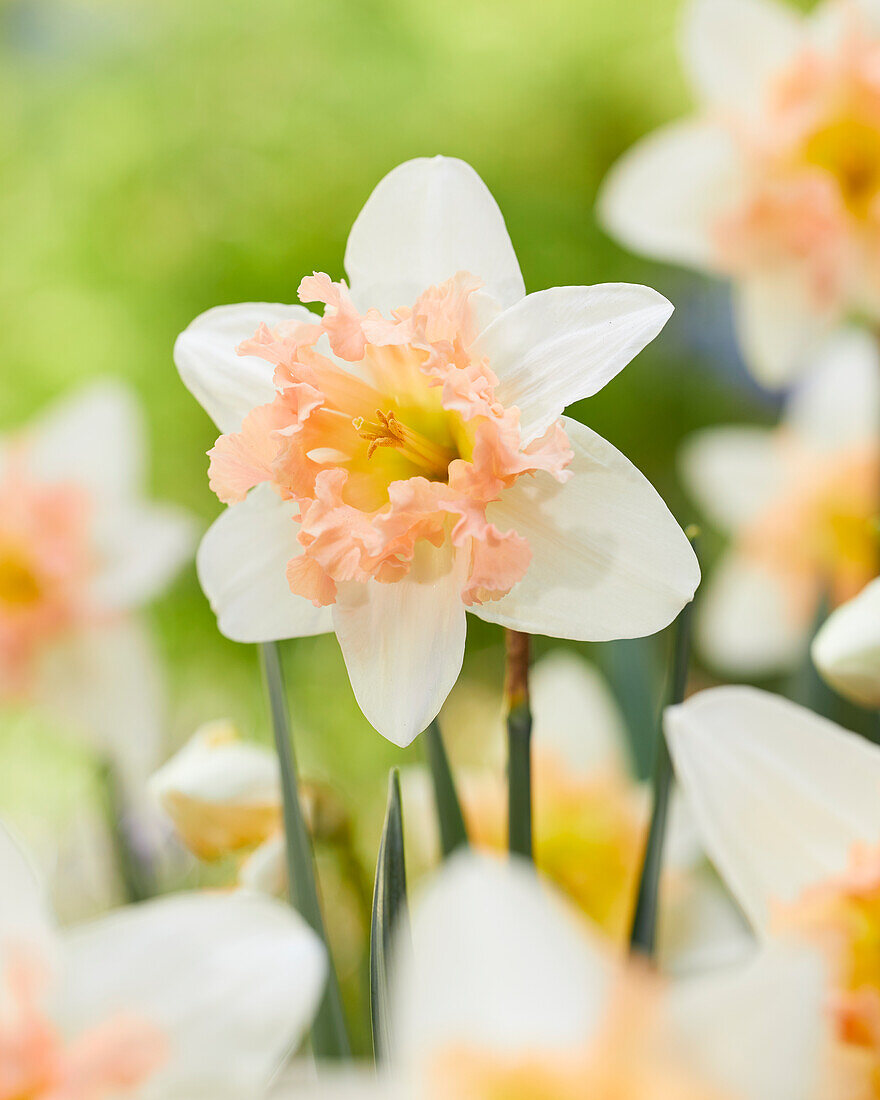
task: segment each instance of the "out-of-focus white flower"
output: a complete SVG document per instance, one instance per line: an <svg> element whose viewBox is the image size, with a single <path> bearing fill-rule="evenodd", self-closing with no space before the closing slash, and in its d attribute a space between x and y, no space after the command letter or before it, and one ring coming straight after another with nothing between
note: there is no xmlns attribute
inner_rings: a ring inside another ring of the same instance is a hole
<svg viewBox="0 0 880 1100"><path fill-rule="evenodd" d="M149 634L129 613L163 590L190 554L195 542L194 522L181 509L144 500L144 429L140 412L131 394L119 384L104 382L86 386L58 403L24 429L0 438L0 700L37 701L87 737L102 755L112 759L132 798L139 794L157 762L161 746L161 673Z"/></svg>
<svg viewBox="0 0 880 1100"><path fill-rule="evenodd" d="M880 499L880 363L874 339L862 329L839 332L818 354L814 371L793 391L780 425L774 429L750 426L710 428L696 434L682 452L682 476L709 519L730 536L730 547L707 582L697 617L697 642L710 663L734 675L749 676L786 670L805 654L809 632L823 598L835 605L855 595L880 567L880 546L874 521Z"/></svg>
<svg viewBox="0 0 880 1100"><path fill-rule="evenodd" d="M5 829L0 832L0 1096L37 1100L96 1100L109 1096L148 1100L179 1100L183 1097L249 1098L262 1094L275 1070L309 1025L324 983L326 960L318 938L290 908L258 894L183 894L127 908L69 931L56 931L34 874Z"/></svg>
<svg viewBox="0 0 880 1100"><path fill-rule="evenodd" d="M805 363L817 341L839 322L856 313L880 320L880 97L876 72L880 55L880 15L873 0L826 0L807 16L776 0L692 0L686 11L682 41L684 58L698 101L697 114L652 133L624 155L606 180L600 206L606 227L623 242L643 253L732 278L736 323L743 351L758 378L770 385L782 385Z"/></svg>
<svg viewBox="0 0 880 1100"><path fill-rule="evenodd" d="M230 721L215 721L202 726L182 749L156 772L150 782L151 791L171 820L183 843L201 859L209 860L258 846L281 828L281 799L279 769L276 753L263 746L242 740Z"/></svg>
<svg viewBox="0 0 880 1100"><path fill-rule="evenodd" d="M326 306L322 319L300 306L256 304L221 307L198 317L178 339L174 355L183 379L224 433L212 451L211 486L230 507L207 533L197 557L200 579L226 636L243 642L336 632L359 705L378 731L399 745L409 744L437 713L462 668L467 611L520 631L591 640L649 634L666 626L693 595L700 571L686 538L653 488L623 456L588 428L561 415L566 406L598 391L661 330L673 307L650 288L621 284L555 288L528 295L500 211L477 173L461 161L441 157L404 162L379 183L352 228L344 258L352 289L319 273L302 280L299 298Z"/></svg>
<svg viewBox="0 0 880 1100"><path fill-rule="evenodd" d="M833 993L829 1001L829 1023L838 1042L831 1067L832 1080L823 1096L874 1096L880 1062L880 883L880 748L780 697L749 688L723 687L705 691L666 712L666 730L676 769L709 854L762 940L785 935L814 944L828 954Z"/></svg>
<svg viewBox="0 0 880 1100"><path fill-rule="evenodd" d="M624 720L610 691L597 669L571 650L555 650L537 660L530 674L532 715L534 857L537 866L584 915L616 942L623 943L629 934L650 809L648 790L633 777ZM675 798L666 839L660 926L660 952L666 966L689 968L694 959L708 966L748 949L749 940L742 923L709 874L700 867L702 853L685 806ZM504 768L506 738L499 697L493 729L482 731L487 765L457 768L456 779L470 840L479 848L501 852L507 848L507 790ZM407 856L411 882L439 863L439 837L430 778L424 767L410 767L401 773ZM473 730L467 740L475 740L479 731Z"/></svg>
<svg viewBox="0 0 880 1100"><path fill-rule="evenodd" d="M401 958L395 984L393 1046L385 1078L350 1080L285 1094L336 1100L394 1096L417 1100L476 1100L520 1096L551 1097L560 1100L613 1096L622 1100L675 1097L679 1100L806 1100L817 1078L822 1036L823 971L815 955L788 947L765 951L744 966L707 978L667 985L640 968L623 971L578 918L530 868L485 857L457 855L448 862L415 909L412 950Z"/></svg>
<svg viewBox="0 0 880 1100"><path fill-rule="evenodd" d="M855 597L835 610L819 630L812 644L812 657L815 665L826 681L839 692L854 701L867 707L880 707L880 579L869 584Z"/></svg>

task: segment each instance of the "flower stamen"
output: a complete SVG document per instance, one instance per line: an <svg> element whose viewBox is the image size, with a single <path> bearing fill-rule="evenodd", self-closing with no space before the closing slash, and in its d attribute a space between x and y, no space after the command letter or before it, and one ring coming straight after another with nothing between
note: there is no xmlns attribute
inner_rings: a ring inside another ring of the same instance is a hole
<svg viewBox="0 0 880 1100"><path fill-rule="evenodd" d="M370 459L378 448L390 446L395 448L416 465L422 467L437 477L445 477L450 463L456 456L454 452L433 442L399 421L392 410L386 412L376 409L376 421L367 421L362 417L357 417L352 422L359 436L370 443L367 454Z"/></svg>

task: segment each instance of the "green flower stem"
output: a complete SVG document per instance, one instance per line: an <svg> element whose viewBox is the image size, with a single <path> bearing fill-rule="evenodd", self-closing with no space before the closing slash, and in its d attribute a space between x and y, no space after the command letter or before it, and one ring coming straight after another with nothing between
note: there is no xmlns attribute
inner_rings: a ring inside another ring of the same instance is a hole
<svg viewBox="0 0 880 1100"><path fill-rule="evenodd" d="M154 891L150 873L132 844L125 818L124 798L116 769L111 760L105 760L100 769L100 780L104 797L104 810L111 837L115 861L128 903L135 903L146 900L152 896Z"/></svg>
<svg viewBox="0 0 880 1100"><path fill-rule="evenodd" d="M270 707L281 778L289 897L291 905L295 907L324 943L328 960L328 977L325 992L312 1026L311 1040L314 1056L319 1059L349 1058L351 1053L340 989L330 950L319 898L313 853L300 802L295 761L290 733L287 702L279 651L277 643L265 643L260 646L261 660Z"/></svg>
<svg viewBox="0 0 880 1100"><path fill-rule="evenodd" d="M426 750L432 778L440 835L442 853L445 858L458 848L468 844L468 840L465 822L438 721L434 719L424 733Z"/></svg>
<svg viewBox="0 0 880 1100"><path fill-rule="evenodd" d="M506 630L507 659L505 691L507 707L508 759L508 845L509 852L533 859L532 817L531 745L532 717L529 700L528 674L530 653L530 636L511 630Z"/></svg>
<svg viewBox="0 0 880 1100"><path fill-rule="evenodd" d="M652 814L640 878L630 938L630 949L649 958L654 954L656 936L659 882L662 868L663 849L671 790L674 777L672 764L663 728L663 716L662 711L658 723L656 750L652 785L653 795ZM672 674L667 706L682 702L686 687L690 656L691 621L693 601L681 611L675 624L672 663ZM695 542L697 532L688 531L691 542Z"/></svg>

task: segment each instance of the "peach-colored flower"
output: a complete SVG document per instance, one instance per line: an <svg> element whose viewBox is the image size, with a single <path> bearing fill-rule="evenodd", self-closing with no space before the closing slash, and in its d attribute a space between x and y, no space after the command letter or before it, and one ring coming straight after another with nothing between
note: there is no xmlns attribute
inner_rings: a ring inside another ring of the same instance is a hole
<svg viewBox="0 0 880 1100"><path fill-rule="evenodd" d="M771 385L783 384L802 366L817 338L848 316L861 313L880 320L880 21L871 0L825 0L807 17L775 0L692 0L684 22L683 53L699 103L697 115L652 134L622 158L606 182L602 203L606 225L624 242L641 251L727 276L734 281L737 325L743 349L758 378Z"/></svg>
<svg viewBox="0 0 880 1100"><path fill-rule="evenodd" d="M232 1100L258 1095L308 1025L321 993L325 967L323 948L307 925L287 906L256 895L184 894L128 908L64 932L55 929L33 871L5 829L0 830L0 1100L115 1100L123 1097L177 1100L187 1095Z"/></svg>
<svg viewBox="0 0 880 1100"><path fill-rule="evenodd" d="M827 599L833 606L851 598L879 571L880 555L876 518L880 504L880 363L872 336L866 332L846 329L833 338L818 355L814 370L793 392L779 428L729 427L704 429L685 445L682 465L683 477L708 517L730 537L730 547L707 584L697 623L697 640L710 663L740 676L782 671L802 657L821 601Z"/></svg>
<svg viewBox="0 0 880 1100"><path fill-rule="evenodd" d="M336 631L359 704L377 730L405 745L434 717L461 668L466 611L519 630L594 639L650 633L667 624L694 592L699 570L683 534L649 485L614 449L578 423L560 415L567 404L594 393L661 329L672 307L646 287L620 285L556 288L527 296L498 207L474 171L459 161L437 158L404 163L379 184L353 227L345 256L352 289L319 273L302 280L299 297L324 304L322 319L298 307L248 305L211 310L180 336L174 353L183 378L224 432L211 453L210 483L230 508L208 533L198 556L200 578L226 634L243 642Z"/></svg>
<svg viewBox="0 0 880 1100"><path fill-rule="evenodd" d="M832 1045L823 1095L867 1098L880 1096L880 797L880 748L778 696L748 688L728 687L707 690L666 712L666 731L678 775L707 851L761 939L792 937L816 947L828 962L827 1018Z"/></svg>

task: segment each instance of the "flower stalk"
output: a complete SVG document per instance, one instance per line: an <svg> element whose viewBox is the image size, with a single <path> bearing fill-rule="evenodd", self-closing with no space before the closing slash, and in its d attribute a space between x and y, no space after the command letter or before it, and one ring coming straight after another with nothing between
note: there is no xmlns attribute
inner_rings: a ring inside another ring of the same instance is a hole
<svg viewBox="0 0 880 1100"><path fill-rule="evenodd" d="M280 654L276 642L260 644L261 661L270 707L281 778L289 900L321 939L327 949L328 977L324 995L312 1026L311 1039L313 1052L318 1059L349 1058L351 1053L338 979L333 963L319 898L313 852L300 801Z"/></svg>
<svg viewBox="0 0 880 1100"><path fill-rule="evenodd" d="M508 629L505 633L506 641L506 663L505 696L507 712L508 752L508 846L510 852L532 859L533 853L532 819L531 748L532 718L529 695L530 638L528 634Z"/></svg>
<svg viewBox="0 0 880 1100"><path fill-rule="evenodd" d="M460 847L467 846L468 838L463 814L438 721L434 719L424 733L426 749L432 780L439 827L441 847L444 858Z"/></svg>
<svg viewBox="0 0 880 1100"><path fill-rule="evenodd" d="M656 748L652 785L652 813L640 877L630 937L630 951L652 958L655 949L659 884L662 867L663 850L674 771L663 727L663 714L662 709L658 721ZM683 701L686 688L690 657L691 624L693 605L692 600L680 613L675 623L670 687L667 705L676 705ZM689 527L686 533L694 546L700 531L695 527Z"/></svg>

